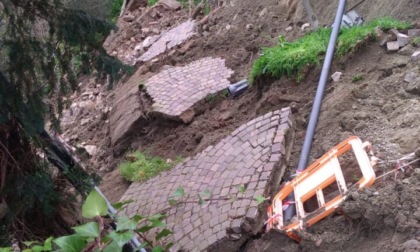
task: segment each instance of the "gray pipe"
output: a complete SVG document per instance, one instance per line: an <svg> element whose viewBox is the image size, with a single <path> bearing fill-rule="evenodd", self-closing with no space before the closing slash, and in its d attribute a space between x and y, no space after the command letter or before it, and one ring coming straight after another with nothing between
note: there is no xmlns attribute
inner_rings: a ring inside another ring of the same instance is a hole
<svg viewBox="0 0 420 252"><path fill-rule="evenodd" d="M321 107L326 85L329 75L330 67L333 59L335 48L336 42L340 29L342 18L345 10L346 4L346 0L340 0L332 31L321 74L316 94L308 126L299 162L298 166L298 170L301 171L305 169L308 163L309 156L313 140L314 135L316 128Z"/></svg>
<svg viewBox="0 0 420 252"><path fill-rule="evenodd" d="M322 103L323 98L327 81L329 76L330 67L333 59L335 48L336 42L340 29L342 20L345 10L346 4L346 0L340 0L335 19L323 66L317 90L308 126L299 162L297 169L298 172L306 169L315 132ZM290 221L296 214L296 207L289 206L284 213L285 218L285 222ZM294 194L290 194L286 199L290 201L294 201Z"/></svg>

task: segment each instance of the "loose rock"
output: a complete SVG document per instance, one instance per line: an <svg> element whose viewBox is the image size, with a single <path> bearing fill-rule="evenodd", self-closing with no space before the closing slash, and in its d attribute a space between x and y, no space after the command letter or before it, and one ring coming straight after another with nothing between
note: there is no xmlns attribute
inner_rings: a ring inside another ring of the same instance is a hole
<svg viewBox="0 0 420 252"><path fill-rule="evenodd" d="M342 73L343 72L335 72L332 76L331 74L331 78L332 78L334 82L338 82L340 80Z"/></svg>
<svg viewBox="0 0 420 252"><path fill-rule="evenodd" d="M420 60L420 51L417 51L413 53L411 57L411 60L416 61Z"/></svg>
<svg viewBox="0 0 420 252"><path fill-rule="evenodd" d="M400 46L398 41L394 41L390 42L387 42L387 51L390 52L394 52L398 51Z"/></svg>
<svg viewBox="0 0 420 252"><path fill-rule="evenodd" d="M88 145L84 146L84 147L86 151L90 156L94 156L97 152L97 147L93 145Z"/></svg>
<svg viewBox="0 0 420 252"><path fill-rule="evenodd" d="M417 79L417 75L415 73L411 72L410 72L406 74L404 78L404 81L408 83L410 83L416 80Z"/></svg>
<svg viewBox="0 0 420 252"><path fill-rule="evenodd" d="M309 23L306 23L301 26L301 30L304 31L311 26L310 25Z"/></svg>

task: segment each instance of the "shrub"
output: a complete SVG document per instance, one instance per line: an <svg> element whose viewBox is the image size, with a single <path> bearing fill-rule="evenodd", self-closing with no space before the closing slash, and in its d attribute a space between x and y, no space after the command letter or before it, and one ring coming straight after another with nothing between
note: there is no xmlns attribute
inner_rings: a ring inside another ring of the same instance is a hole
<svg viewBox="0 0 420 252"><path fill-rule="evenodd" d="M122 176L126 179L133 182L136 181L144 181L158 175L158 174L162 172L170 169L174 163L179 163L183 159L178 157L175 161L171 163L167 163L166 161L161 158L157 157L152 157L138 151L126 155L128 160L124 162L119 165L119 169Z"/></svg>

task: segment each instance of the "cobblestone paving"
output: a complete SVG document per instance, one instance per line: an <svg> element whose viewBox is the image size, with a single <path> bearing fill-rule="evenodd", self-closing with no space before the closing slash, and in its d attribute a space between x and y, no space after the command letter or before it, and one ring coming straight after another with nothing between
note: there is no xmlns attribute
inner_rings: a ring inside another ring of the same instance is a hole
<svg viewBox="0 0 420 252"><path fill-rule="evenodd" d="M195 20L189 20L185 22L164 33L152 44L148 50L139 57L138 61L146 62L165 52L165 51L174 47L181 44L197 33L194 32L195 24Z"/></svg>
<svg viewBox="0 0 420 252"><path fill-rule="evenodd" d="M167 217L166 223L175 233L168 238L168 242L173 241L175 244L172 251L180 249L187 251L234 251L253 233L257 233L263 225L263 219L266 214L264 208L259 209L257 203L252 197L260 195L269 196L276 190L275 186L284 172L294 136L293 121L290 108L285 108L280 111L271 112L255 119L241 126L230 135L214 146L209 147L201 153L177 166L170 171L162 174L143 183L133 183L120 200L134 200L125 210L129 217L139 213L144 216L153 215L169 207L168 200L179 187L184 188L185 194L183 201L197 201L197 195L206 191L210 192L212 200L201 206L197 203L187 203L170 208L166 212ZM242 193L237 189L241 186L245 186L246 190ZM226 200L225 197L238 197L233 200Z"/></svg>
<svg viewBox="0 0 420 252"><path fill-rule="evenodd" d="M219 58L211 58L207 57L183 67L174 67L163 71L147 80L145 84L147 92L152 98L154 102L153 106L155 111L165 114L172 117L176 117L180 115L191 107L197 102L203 99L207 96L218 92L226 88L231 83L227 80L234 72L227 68L223 59Z"/></svg>

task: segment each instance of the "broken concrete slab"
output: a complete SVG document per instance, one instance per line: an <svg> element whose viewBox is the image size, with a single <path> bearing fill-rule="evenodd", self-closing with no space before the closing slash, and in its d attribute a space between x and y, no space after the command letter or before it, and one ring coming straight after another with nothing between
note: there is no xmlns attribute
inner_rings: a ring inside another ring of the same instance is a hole
<svg viewBox="0 0 420 252"><path fill-rule="evenodd" d="M198 102L209 96L224 90L230 83L228 80L233 73L233 71L226 67L224 59L218 58L212 58L208 57L191 63L183 67L175 67L164 70L158 74L148 79L145 83L146 91L153 100L153 110L173 120L180 120L188 124L194 116L194 113L185 113L189 110Z"/></svg>
<svg viewBox="0 0 420 252"><path fill-rule="evenodd" d="M189 20L177 26L166 32L161 33L161 35L140 58L137 59L137 61L146 62L154 58L170 49L183 43L189 39L196 34L194 30L196 23L194 20Z"/></svg>
<svg viewBox="0 0 420 252"><path fill-rule="evenodd" d="M399 50L400 46L399 42L397 41L390 41L392 42L387 42L387 51L390 52L397 52Z"/></svg>
<svg viewBox="0 0 420 252"><path fill-rule="evenodd" d="M165 223L173 233L167 238L167 242L175 242L171 251L237 251L242 244L250 237L258 233L263 226L266 213L266 205L259 205L254 196L270 197L277 190L277 186L284 173L287 166L294 137L294 121L289 107L284 109L268 113L244 124L214 146L210 146L202 152L178 165L171 170L142 183L133 183L122 197L120 201L133 200L124 211L129 217L137 214L148 216L158 213L167 208ZM186 193L182 201L194 202L202 192L207 191L209 196L204 197L205 203L201 205L194 203L179 204L170 208L168 201L178 188L183 188ZM151 230L146 236L155 237L155 230ZM240 194L239 189L243 186L247 187L245 192ZM241 195L241 199L229 200L229 198ZM215 198L219 200L206 200Z"/></svg>
<svg viewBox="0 0 420 252"><path fill-rule="evenodd" d="M147 122L143 112L147 109L141 101L139 89L139 86L142 82L142 77L140 72L138 71L123 85L118 87L114 90L115 98L113 106L110 115L110 136L112 145L115 145L126 140L127 136L137 129L138 129L145 125Z"/></svg>

